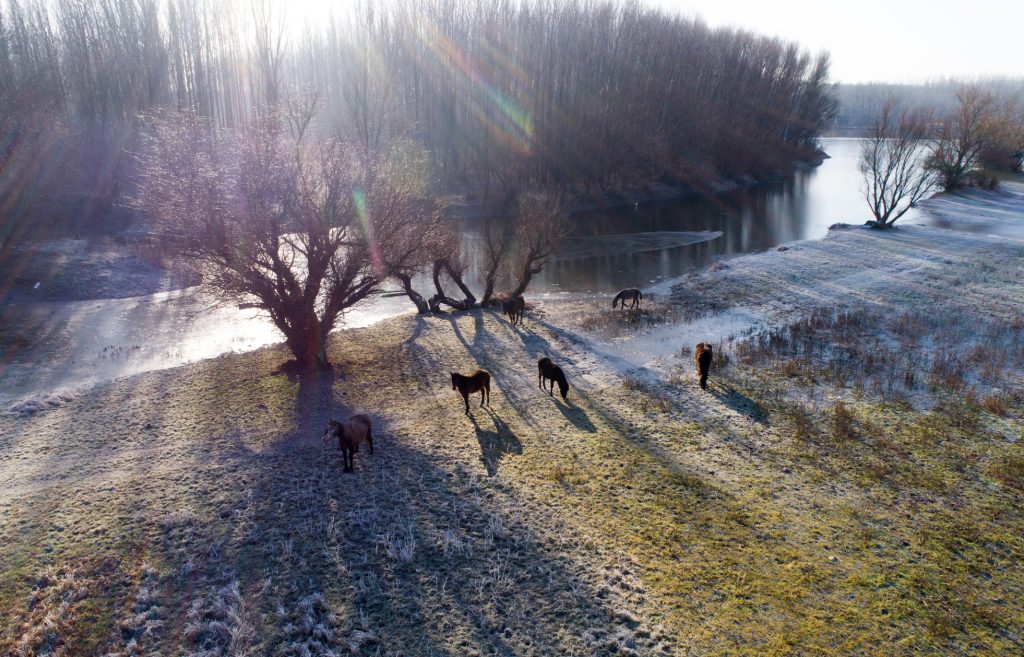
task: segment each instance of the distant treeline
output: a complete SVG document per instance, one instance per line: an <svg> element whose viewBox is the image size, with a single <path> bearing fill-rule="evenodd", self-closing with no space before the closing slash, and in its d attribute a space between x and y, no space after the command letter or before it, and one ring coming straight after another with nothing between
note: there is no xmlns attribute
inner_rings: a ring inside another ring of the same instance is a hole
<svg viewBox="0 0 1024 657"><path fill-rule="evenodd" d="M932 110L939 118L953 113L959 105L958 94L966 86L973 86L984 92L990 93L998 102L1015 97L1024 98L1024 78L994 78L965 80L950 78L919 84L869 83L836 85L835 94L839 106L833 123L828 130L830 134L857 136L865 135L875 123L886 102L891 98L898 98L904 108Z"/></svg>
<svg viewBox="0 0 1024 657"><path fill-rule="evenodd" d="M233 127L301 95L317 95L322 105L317 128L344 134L368 151L391 148L396 142L425 151L440 192L485 192L493 185L556 186L582 193L654 180L699 184L720 175L756 174L785 167L813 154L815 140L834 115L826 55L812 56L794 44L731 29L713 29L697 21L638 6L604 2L414 0L409 2L358 2L310 24L284 1L124 0L9 0L0 6L0 124L4 162L25 168L1 173L0 186L7 203L31 201L19 187L62 168L72 168L81 191L113 198L130 175L131 163L122 155L132 143L138 117L154 110L196 109L214 130ZM44 154L58 160L39 163Z"/></svg>

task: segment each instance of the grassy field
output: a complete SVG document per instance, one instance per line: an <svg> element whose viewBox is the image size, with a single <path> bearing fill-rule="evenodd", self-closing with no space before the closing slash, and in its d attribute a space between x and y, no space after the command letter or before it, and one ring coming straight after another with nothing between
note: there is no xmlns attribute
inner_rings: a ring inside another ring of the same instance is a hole
<svg viewBox="0 0 1024 657"><path fill-rule="evenodd" d="M435 317L406 316L335 335L332 374L299 377L273 373L287 354L272 348L116 381L0 416L0 652L16 655L713 655L1020 655L1024 648L1024 514L1024 242L910 226L895 232L836 231L826 240L732 260L727 268L694 276L640 315L607 315L606 302L534 305L518 330L490 310ZM663 372L630 371L598 349L655 329L678 331L680 354L692 350L698 318L740 308L765 320L749 333L721 338L709 390L701 391L687 355ZM375 419L375 455L359 449L353 474L343 474L339 452L318 440L325 420L364 411ZM493 372L492 405L466 416L447 374L479 367ZM537 389L535 360L545 354L564 365L571 385L568 404Z"/></svg>

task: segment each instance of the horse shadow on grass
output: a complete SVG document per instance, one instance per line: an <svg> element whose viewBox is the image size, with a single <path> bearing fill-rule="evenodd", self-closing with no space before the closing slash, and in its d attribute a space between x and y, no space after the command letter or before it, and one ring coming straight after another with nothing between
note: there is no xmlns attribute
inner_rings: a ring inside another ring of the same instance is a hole
<svg viewBox="0 0 1024 657"><path fill-rule="evenodd" d="M572 390L570 387L570 399L565 401L558 398L552 398L557 409L561 412L565 419L578 429L590 433L596 432L596 427L590 419L583 407L574 404L571 399Z"/></svg>
<svg viewBox="0 0 1024 657"><path fill-rule="evenodd" d="M709 385L708 392L727 407L755 422L768 426L770 415L768 411L763 405L740 392L731 386L721 385Z"/></svg>
<svg viewBox="0 0 1024 657"><path fill-rule="evenodd" d="M475 416L470 415L470 419L474 427L481 452L481 459L489 475L493 476L497 473L500 460L507 454L522 454L522 444L504 421L488 407L486 411L493 426L493 430L487 429L478 422Z"/></svg>

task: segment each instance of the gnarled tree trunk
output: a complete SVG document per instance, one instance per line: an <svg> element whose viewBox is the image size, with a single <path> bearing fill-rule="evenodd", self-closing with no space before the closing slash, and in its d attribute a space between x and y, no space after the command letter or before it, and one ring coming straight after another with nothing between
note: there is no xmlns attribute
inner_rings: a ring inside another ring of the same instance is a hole
<svg viewBox="0 0 1024 657"><path fill-rule="evenodd" d="M457 310L466 310L472 306L475 301L470 293L468 299L461 301L453 299L447 296L440 281L441 272L445 269L445 264L444 260L436 260L433 265L432 274L436 292L430 303L432 309L438 310L441 304L447 305ZM463 291L468 291L463 287Z"/></svg>
<svg viewBox="0 0 1024 657"><path fill-rule="evenodd" d="M414 304L416 306L418 314L424 314L432 310L427 301L412 287L411 276L402 273L394 275L401 283L406 294Z"/></svg>

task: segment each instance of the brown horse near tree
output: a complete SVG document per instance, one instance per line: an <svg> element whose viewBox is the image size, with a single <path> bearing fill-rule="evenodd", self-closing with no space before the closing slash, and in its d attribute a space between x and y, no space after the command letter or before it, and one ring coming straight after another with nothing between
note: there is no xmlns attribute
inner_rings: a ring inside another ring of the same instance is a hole
<svg viewBox="0 0 1024 657"><path fill-rule="evenodd" d="M502 302L502 308L504 313L509 319L513 326L522 323L523 312L525 308L525 300L520 295L511 299Z"/></svg>
<svg viewBox="0 0 1024 657"><path fill-rule="evenodd" d="M354 462L354 455L357 451L359 443L364 441L368 444L370 454L373 455L372 427L370 418L362 414L356 414L344 421L329 420L321 439L324 444L333 437L337 437L343 460L343 472L353 472Z"/></svg>
<svg viewBox="0 0 1024 657"><path fill-rule="evenodd" d="M486 398L487 405L489 405L489 398L491 375L486 370L478 369L470 375L463 375L455 372L451 372L451 381L453 390L458 390L464 399L465 405L465 411L468 416L469 412L469 407L468 398L470 394L480 392L481 396L481 401L480 406L484 407Z"/></svg>

